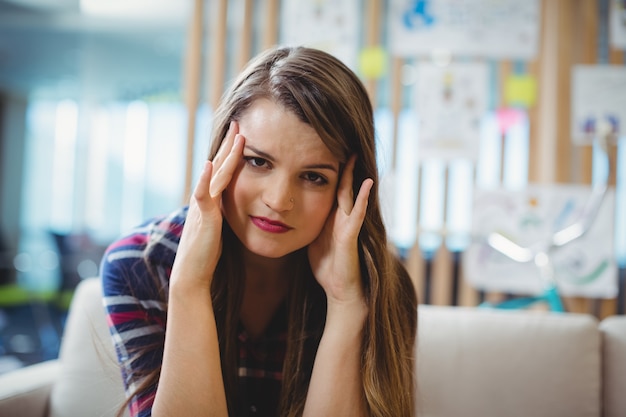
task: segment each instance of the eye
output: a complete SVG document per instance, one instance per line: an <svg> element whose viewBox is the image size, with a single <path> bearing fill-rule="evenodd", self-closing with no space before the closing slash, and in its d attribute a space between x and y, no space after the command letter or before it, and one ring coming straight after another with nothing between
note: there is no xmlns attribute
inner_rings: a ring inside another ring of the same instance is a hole
<svg viewBox="0 0 626 417"><path fill-rule="evenodd" d="M244 158L243 158L246 162L246 163L255 168L260 168L264 167L268 165L268 161L265 159L260 157L252 156L244 156Z"/></svg>
<svg viewBox="0 0 626 417"><path fill-rule="evenodd" d="M307 181L308 181L317 185L323 185L328 184L328 180L323 176L317 173L313 172L307 172L303 174L303 178Z"/></svg>

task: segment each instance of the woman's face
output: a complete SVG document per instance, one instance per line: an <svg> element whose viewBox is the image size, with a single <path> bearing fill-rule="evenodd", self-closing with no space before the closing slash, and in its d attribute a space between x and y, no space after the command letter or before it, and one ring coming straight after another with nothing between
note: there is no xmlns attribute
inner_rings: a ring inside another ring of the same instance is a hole
<svg viewBox="0 0 626 417"><path fill-rule="evenodd" d="M297 116L271 101L260 98L247 110L239 122L239 132L245 139L243 157L234 174L231 182L223 194L224 215L230 226L245 248L256 255L272 258L278 258L304 247L314 241L321 231L336 200L340 164L311 126L300 121Z"/></svg>

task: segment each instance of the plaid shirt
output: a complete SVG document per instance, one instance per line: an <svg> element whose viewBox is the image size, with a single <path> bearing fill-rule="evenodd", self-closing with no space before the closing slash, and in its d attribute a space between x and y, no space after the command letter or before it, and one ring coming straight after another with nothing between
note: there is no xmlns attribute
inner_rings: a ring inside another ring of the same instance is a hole
<svg viewBox="0 0 626 417"><path fill-rule="evenodd" d="M102 259L101 272L105 307L110 331L120 365L127 396L131 396L142 379L137 375L138 371L155 369L162 362L166 315L166 303L156 297L155 283L146 266L144 260L148 243L153 246L148 259L154 267L166 295L172 267L187 212L186 207L166 217L155 218L134 229L131 233L110 245ZM286 308L283 304L272 320L265 334L257 339L251 340L241 324L239 330L238 405L237 416L276 416L281 387L282 369L286 348L287 320ZM133 398L129 408L132 417L150 417L155 393L154 389ZM156 342L161 347L150 354L137 359L136 349Z"/></svg>
<svg viewBox="0 0 626 417"><path fill-rule="evenodd" d="M237 416L276 416L278 401L280 395L282 376L282 368L286 349L287 327L287 311L284 303L274 316L264 335L257 339L250 339L242 325L239 330L239 361L238 372L239 380L238 405Z"/></svg>

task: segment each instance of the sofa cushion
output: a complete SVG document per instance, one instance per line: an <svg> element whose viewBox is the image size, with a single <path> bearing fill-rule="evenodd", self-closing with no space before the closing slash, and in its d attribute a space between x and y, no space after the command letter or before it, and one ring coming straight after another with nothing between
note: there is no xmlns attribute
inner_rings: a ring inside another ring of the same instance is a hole
<svg viewBox="0 0 626 417"><path fill-rule="evenodd" d="M604 402L605 406L604 411L604 417L623 417L626 413L626 316L614 316L604 319L600 324L600 329L603 336L603 372Z"/></svg>
<svg viewBox="0 0 626 417"><path fill-rule="evenodd" d="M493 310L480 308L420 306L417 351L418 383L418 408L420 417L483 417L487 416L528 417L552 417L557 416L580 417L599 417L601 408L600 337L597 320L591 316L580 314Z"/></svg>
<svg viewBox="0 0 626 417"><path fill-rule="evenodd" d="M76 289L71 305L63 336L59 357L62 367L58 380L52 390L50 401L50 417L115 416L125 398L121 376L106 322L102 300L102 292L99 278L91 278L81 282Z"/></svg>

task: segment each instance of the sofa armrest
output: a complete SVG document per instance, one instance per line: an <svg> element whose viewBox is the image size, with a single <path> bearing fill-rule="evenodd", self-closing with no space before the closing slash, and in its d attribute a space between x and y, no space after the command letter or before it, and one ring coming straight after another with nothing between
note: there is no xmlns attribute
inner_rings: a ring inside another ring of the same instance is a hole
<svg viewBox="0 0 626 417"><path fill-rule="evenodd" d="M626 385L626 316L611 316L603 320L600 324L600 328L603 338L603 375L604 397L604 417L618 417L626 415L626 397L624 394L624 388Z"/></svg>
<svg viewBox="0 0 626 417"><path fill-rule="evenodd" d="M46 417L51 389L60 372L60 363L56 360L51 360L26 367L0 375L0 416Z"/></svg>

